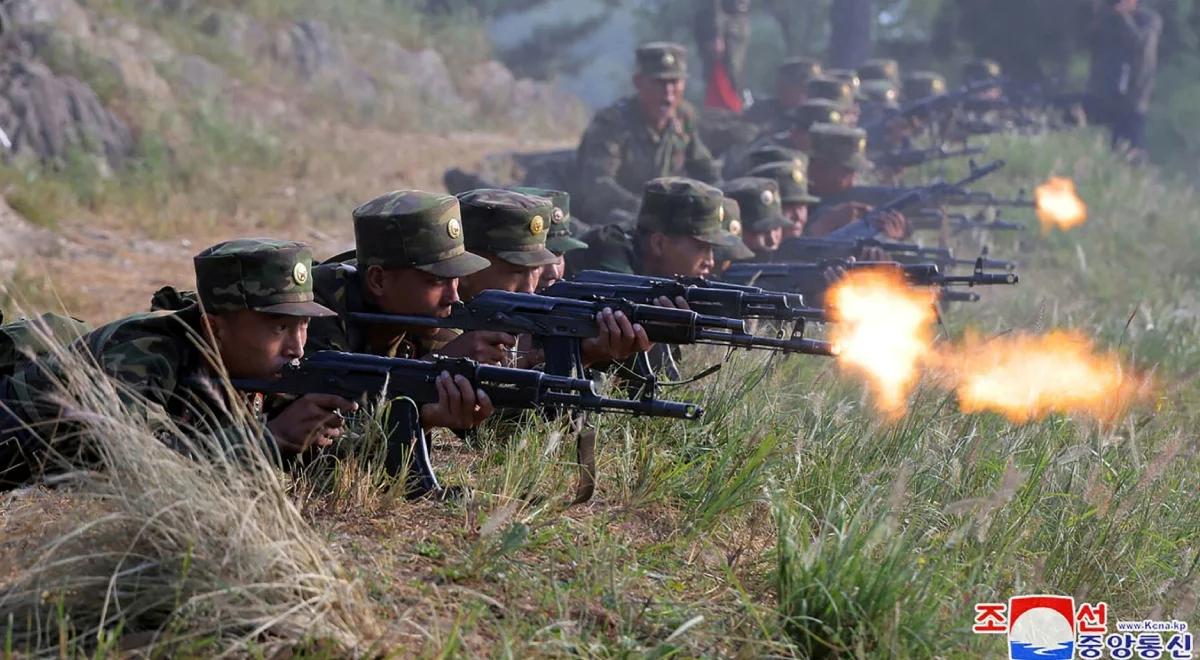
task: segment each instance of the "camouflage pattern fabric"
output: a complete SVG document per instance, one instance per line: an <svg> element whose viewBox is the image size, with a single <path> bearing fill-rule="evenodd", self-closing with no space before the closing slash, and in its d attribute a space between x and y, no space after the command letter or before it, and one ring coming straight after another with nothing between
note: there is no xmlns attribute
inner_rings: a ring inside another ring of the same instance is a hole
<svg viewBox="0 0 1200 660"><path fill-rule="evenodd" d="M522 187L516 187L511 190L527 195L548 199L553 207L545 245L553 254L562 255L570 251L587 248L587 244L573 237L572 218L570 210L570 197L567 192L542 188Z"/></svg>
<svg viewBox="0 0 1200 660"><path fill-rule="evenodd" d="M830 77L819 77L811 80L807 83L807 91L810 99L826 99L835 103L844 108L849 108L855 104L855 95L852 85L845 81Z"/></svg>
<svg viewBox="0 0 1200 660"><path fill-rule="evenodd" d="M946 93L947 89L945 79L938 73L926 71L918 71L906 75L903 80L902 89L903 101L911 102Z"/></svg>
<svg viewBox="0 0 1200 660"><path fill-rule="evenodd" d="M36 356L48 352L56 345L69 345L92 329L84 321L55 313L45 313L37 317L20 319L0 326L0 377L10 375L31 356Z"/></svg>
<svg viewBox="0 0 1200 660"><path fill-rule="evenodd" d="M305 348L306 354L322 350L375 354L387 357L419 358L434 352L456 337L457 333L451 330L441 330L435 339L430 340L408 335L398 335L385 347L375 348L371 346L364 326L351 322L348 314L362 312L380 312L377 308L366 301L359 278L356 261L345 263L327 263L316 267L313 272L315 298L318 302L336 312L335 316L310 320Z"/></svg>
<svg viewBox="0 0 1200 660"><path fill-rule="evenodd" d="M851 127L828 124L817 124L810 132L812 143L811 161L829 163L860 172L872 169L874 165L866 158L867 136L863 130Z"/></svg>
<svg viewBox="0 0 1200 660"><path fill-rule="evenodd" d="M636 253L634 233L631 227L615 224L595 228L584 235L583 239L588 245L588 249L570 252L566 256L566 272L569 277L583 270L599 270L619 273L634 274L640 271L640 261Z"/></svg>
<svg viewBox="0 0 1200 660"><path fill-rule="evenodd" d="M740 204L734 199L727 196L721 201L724 208L724 228L732 234L741 238L744 227ZM756 255L740 240L736 245L726 247L722 246L714 248L714 258L718 265L724 262L730 261L752 259Z"/></svg>
<svg viewBox="0 0 1200 660"><path fill-rule="evenodd" d="M778 184L773 179L758 177L744 177L727 182L722 188L727 198L734 200L740 209L741 219L744 228L756 232L765 232L778 228L784 228L791 225L783 215L781 195Z"/></svg>
<svg viewBox="0 0 1200 660"><path fill-rule="evenodd" d="M549 199L501 189L482 189L467 192L459 196L462 209L466 244L469 249L488 252L510 263L525 266L542 266L557 262L558 258L545 247L555 209Z"/></svg>
<svg viewBox="0 0 1200 660"><path fill-rule="evenodd" d="M597 113L582 138L577 151L578 181L578 195L585 217L592 221L603 222L613 210L635 211L640 201L640 191L648 180L667 176L686 176L709 183L719 181L719 171L711 154L699 137L694 112L689 106L682 106L674 120L660 133L645 123L636 98L627 98Z"/></svg>
<svg viewBox="0 0 1200 660"><path fill-rule="evenodd" d="M198 295L206 311L210 313L250 310L286 315L315 317L330 315L330 311L313 303L311 275L312 259L310 248L302 243L269 239L237 239L209 247L194 258Z"/></svg>
<svg viewBox="0 0 1200 660"><path fill-rule="evenodd" d="M686 56L686 50L681 44L670 42L650 42L637 47L635 55L637 74L659 79L679 79L687 77Z"/></svg>
<svg viewBox="0 0 1200 660"><path fill-rule="evenodd" d="M880 58L868 60L859 67L857 72L862 82L873 81L887 81L893 84L893 86L898 86L901 80L899 63L893 59L886 59Z"/></svg>
<svg viewBox="0 0 1200 660"><path fill-rule="evenodd" d="M488 267L487 260L466 251L462 214L458 199L449 195L408 190L388 193L359 206L353 213L357 260L364 266L376 265L387 268L412 267L442 277L463 277Z"/></svg>
<svg viewBox="0 0 1200 660"><path fill-rule="evenodd" d="M782 161L775 163L768 163L755 168L745 175L751 177L760 177L774 180L778 187L782 203L786 205L799 204L816 204L822 200L808 193L807 181L807 166L803 164L798 164L794 161Z"/></svg>
<svg viewBox="0 0 1200 660"><path fill-rule="evenodd" d="M645 232L658 232L674 236L688 236L716 246L733 247L742 241L723 227L724 218L723 196L720 190L702 182L678 177L667 177L653 180L646 184L638 217L637 230Z"/></svg>

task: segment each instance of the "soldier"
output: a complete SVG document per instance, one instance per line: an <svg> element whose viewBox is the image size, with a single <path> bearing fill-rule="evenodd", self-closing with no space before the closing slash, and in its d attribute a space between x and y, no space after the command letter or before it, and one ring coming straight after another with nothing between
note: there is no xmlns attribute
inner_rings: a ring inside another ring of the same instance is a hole
<svg viewBox="0 0 1200 660"><path fill-rule="evenodd" d="M720 190L698 181L675 177L654 179L646 185L636 225L633 229L614 225L599 228L586 236L589 248L568 255L568 272L592 269L666 277L682 276L705 277L714 272L714 247L736 247L741 240L723 227L725 213Z"/></svg>
<svg viewBox="0 0 1200 660"><path fill-rule="evenodd" d="M777 123L781 121L787 112L796 108L808 100L807 84L810 79L820 76L822 72L821 63L811 58L800 57L786 60L778 67L776 78L776 97L758 100L743 114L744 118L769 130L773 130Z"/></svg>
<svg viewBox="0 0 1200 660"><path fill-rule="evenodd" d="M946 93L947 87L944 77L934 72L926 71L916 71L905 76L902 85L902 92L903 100L909 103L934 96L938 96Z"/></svg>
<svg viewBox="0 0 1200 660"><path fill-rule="evenodd" d="M867 140L865 132L856 128L833 125L816 125L812 130L813 150L810 156L809 174L812 182L812 191L823 199L806 233L815 237L826 236L860 218L871 210L870 206L854 200L852 190L859 174L871 170L874 166L866 157ZM888 212L876 220L877 228L892 238L901 238L907 234L907 223L900 213Z"/></svg>
<svg viewBox="0 0 1200 660"><path fill-rule="evenodd" d="M461 194L465 240L467 248L487 258L492 265L463 278L462 296L467 302L484 290L501 290L511 292L534 293L543 267L558 263L559 257L547 249L547 239L555 208L549 199L507 190L483 189ZM606 309L597 314L599 335L582 341L581 348L584 365L588 366L596 362L623 359L650 346L644 330L640 325L632 324L623 313ZM510 334L497 332L466 332L456 342L470 342L471 350L488 358L501 357L516 346L517 338ZM529 368L543 362L538 351L522 351L522 358L513 366ZM482 335L479 340L471 340L474 335Z"/></svg>
<svg viewBox="0 0 1200 660"><path fill-rule="evenodd" d="M842 123L849 126L858 126L860 111L854 91L851 83L831 77L818 77L809 81L807 85L808 96L812 99L825 99L833 102L839 107L842 113Z"/></svg>
<svg viewBox="0 0 1200 660"><path fill-rule="evenodd" d="M723 187L725 195L736 202L740 210L742 240L757 261L768 262L773 252L777 251L784 238L784 230L793 224L783 216L779 186L774 180L768 178L744 177L726 183Z"/></svg>
<svg viewBox="0 0 1200 660"><path fill-rule="evenodd" d="M782 207L782 213L788 224L783 233L783 239L796 238L804 235L811 208L822 200L808 193L807 163L798 163L794 161L782 161L762 165L748 172L746 176L773 180L776 184Z"/></svg>
<svg viewBox="0 0 1200 660"><path fill-rule="evenodd" d="M633 78L636 96L622 100L597 114L581 139L577 154L579 173L579 195L586 216L594 222L607 223L611 211L636 211L642 186L651 179L668 176L685 176L713 183L720 177L717 167L709 151L699 138L693 112L683 101L686 76L685 50L676 43L647 43L636 50L637 70Z"/></svg>
<svg viewBox="0 0 1200 660"><path fill-rule="evenodd" d="M549 199L553 207L546 240L546 248L557 257L557 262L542 267L536 289L539 293L557 281L562 279L565 273L565 254L570 251L588 248L587 244L573 237L571 225L573 219L570 213L570 198L568 192L538 188L519 187L512 190L522 194Z"/></svg>
<svg viewBox="0 0 1200 660"><path fill-rule="evenodd" d="M309 319L329 316L334 313L313 301L310 248L300 243L263 239L243 239L222 243L201 252L194 260L199 302L180 310L137 314L108 324L85 335L69 349L95 364L119 384L118 392L128 406L148 408L145 419L169 418L185 429L223 429L239 418L235 408L246 404L250 414L259 415L260 399L230 400L220 377L261 379L276 376L285 365L303 356ZM92 463L96 458L78 445L78 434L68 428L56 399L56 392L76 377L61 355L49 355L18 368L1 393L9 419L0 421L0 485L16 487L54 467L55 456ZM266 436L283 456L297 455L313 445L326 446L341 433L341 413L353 411L358 405L334 395L312 394L297 399L264 424Z"/></svg>
<svg viewBox="0 0 1200 660"><path fill-rule="evenodd" d="M695 33L703 67L704 79L709 86L713 86L715 73L718 68L723 68L729 80L732 91L739 95L745 86L744 75L746 55L750 37L750 0L704 0L696 17ZM730 110L740 110L740 99L730 99L739 103Z"/></svg>

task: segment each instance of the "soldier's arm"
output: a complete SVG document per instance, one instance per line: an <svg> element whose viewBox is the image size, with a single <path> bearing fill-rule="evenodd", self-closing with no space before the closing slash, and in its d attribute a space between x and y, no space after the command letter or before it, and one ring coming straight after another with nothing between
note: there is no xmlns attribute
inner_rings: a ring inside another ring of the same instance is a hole
<svg viewBox="0 0 1200 660"><path fill-rule="evenodd" d="M588 209L609 211L619 209L633 211L638 207L640 199L636 193L625 188L616 179L620 169L623 148L618 127L598 116L582 137L577 156L579 175L579 186Z"/></svg>
<svg viewBox="0 0 1200 660"><path fill-rule="evenodd" d="M98 365L105 373L118 382L118 395L125 404L136 406L148 403L166 409L173 399L180 377L179 371L183 360L181 346L163 337L148 336L104 346L96 357Z"/></svg>

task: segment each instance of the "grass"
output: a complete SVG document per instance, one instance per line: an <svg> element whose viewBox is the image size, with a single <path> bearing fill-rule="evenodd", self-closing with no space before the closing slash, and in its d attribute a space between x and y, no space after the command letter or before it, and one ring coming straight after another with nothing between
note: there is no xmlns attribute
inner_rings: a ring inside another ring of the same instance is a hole
<svg viewBox="0 0 1200 660"><path fill-rule="evenodd" d="M889 424L876 418L857 383L841 377L829 361L698 351L687 370L724 362L717 375L668 394L703 401L708 412L698 424L613 417L599 420L597 496L585 505L569 507L576 476L573 441L560 424L540 421L489 428L469 445L438 435L434 457L445 482L470 486L462 501L406 503L387 487L367 452L334 461L324 470L284 478L267 469L240 471L178 460L97 395L76 392L83 405L108 410L97 433L115 469L64 494L62 520L23 556L45 557L3 588L25 599L0 601L0 619L34 607L27 577L52 578L38 628L15 616L8 633L17 652L98 654L101 648L153 647L194 656L292 645L319 656L324 638L343 650L386 646L401 655L587 656L979 657L1002 653L1001 641L969 632L975 603L1026 593L1059 593L1109 603L1110 620L1158 616L1194 621L1197 614L1197 422L1200 317L1197 216L1192 188L1155 170L1130 170L1109 154L1098 136L1086 134L993 139L993 152L1010 164L988 187L1006 193L1055 173L1074 177L1093 214L1087 225L1071 233L988 238L996 256L1018 258L1023 283L1011 291L986 291L983 304L949 310L947 333L1067 327L1083 330L1157 377L1156 399L1109 424L1058 416L1018 426L994 415L962 415L953 399L931 386L918 388L906 418ZM93 607L103 594L121 594L123 607L154 602L153 616L101 622ZM133 583L116 556L138 538L137 554L159 568L149 583ZM319 634L295 624L284 603L316 608ZM245 511L256 534L230 537L231 511ZM308 598L313 585L335 585L333 601ZM161 600L165 583L183 589L181 603ZM979 237L964 237L957 251L977 250ZM245 625L216 626L215 611ZM251 598L240 585L271 585ZM225 608L196 608L210 596ZM145 546L134 531L153 530Z"/></svg>

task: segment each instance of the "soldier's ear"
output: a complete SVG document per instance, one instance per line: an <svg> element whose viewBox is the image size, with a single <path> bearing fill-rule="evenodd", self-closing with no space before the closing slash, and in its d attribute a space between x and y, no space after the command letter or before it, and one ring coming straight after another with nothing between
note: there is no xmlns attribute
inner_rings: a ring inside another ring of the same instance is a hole
<svg viewBox="0 0 1200 660"><path fill-rule="evenodd" d="M383 268L378 265L372 265L367 267L364 278L364 283L369 294L376 297L383 296L386 288L385 282L386 274Z"/></svg>
<svg viewBox="0 0 1200 660"><path fill-rule="evenodd" d="M665 251L665 243L667 238L662 232L650 232L647 237L648 239L646 243L648 250L650 256L657 259L662 257Z"/></svg>

